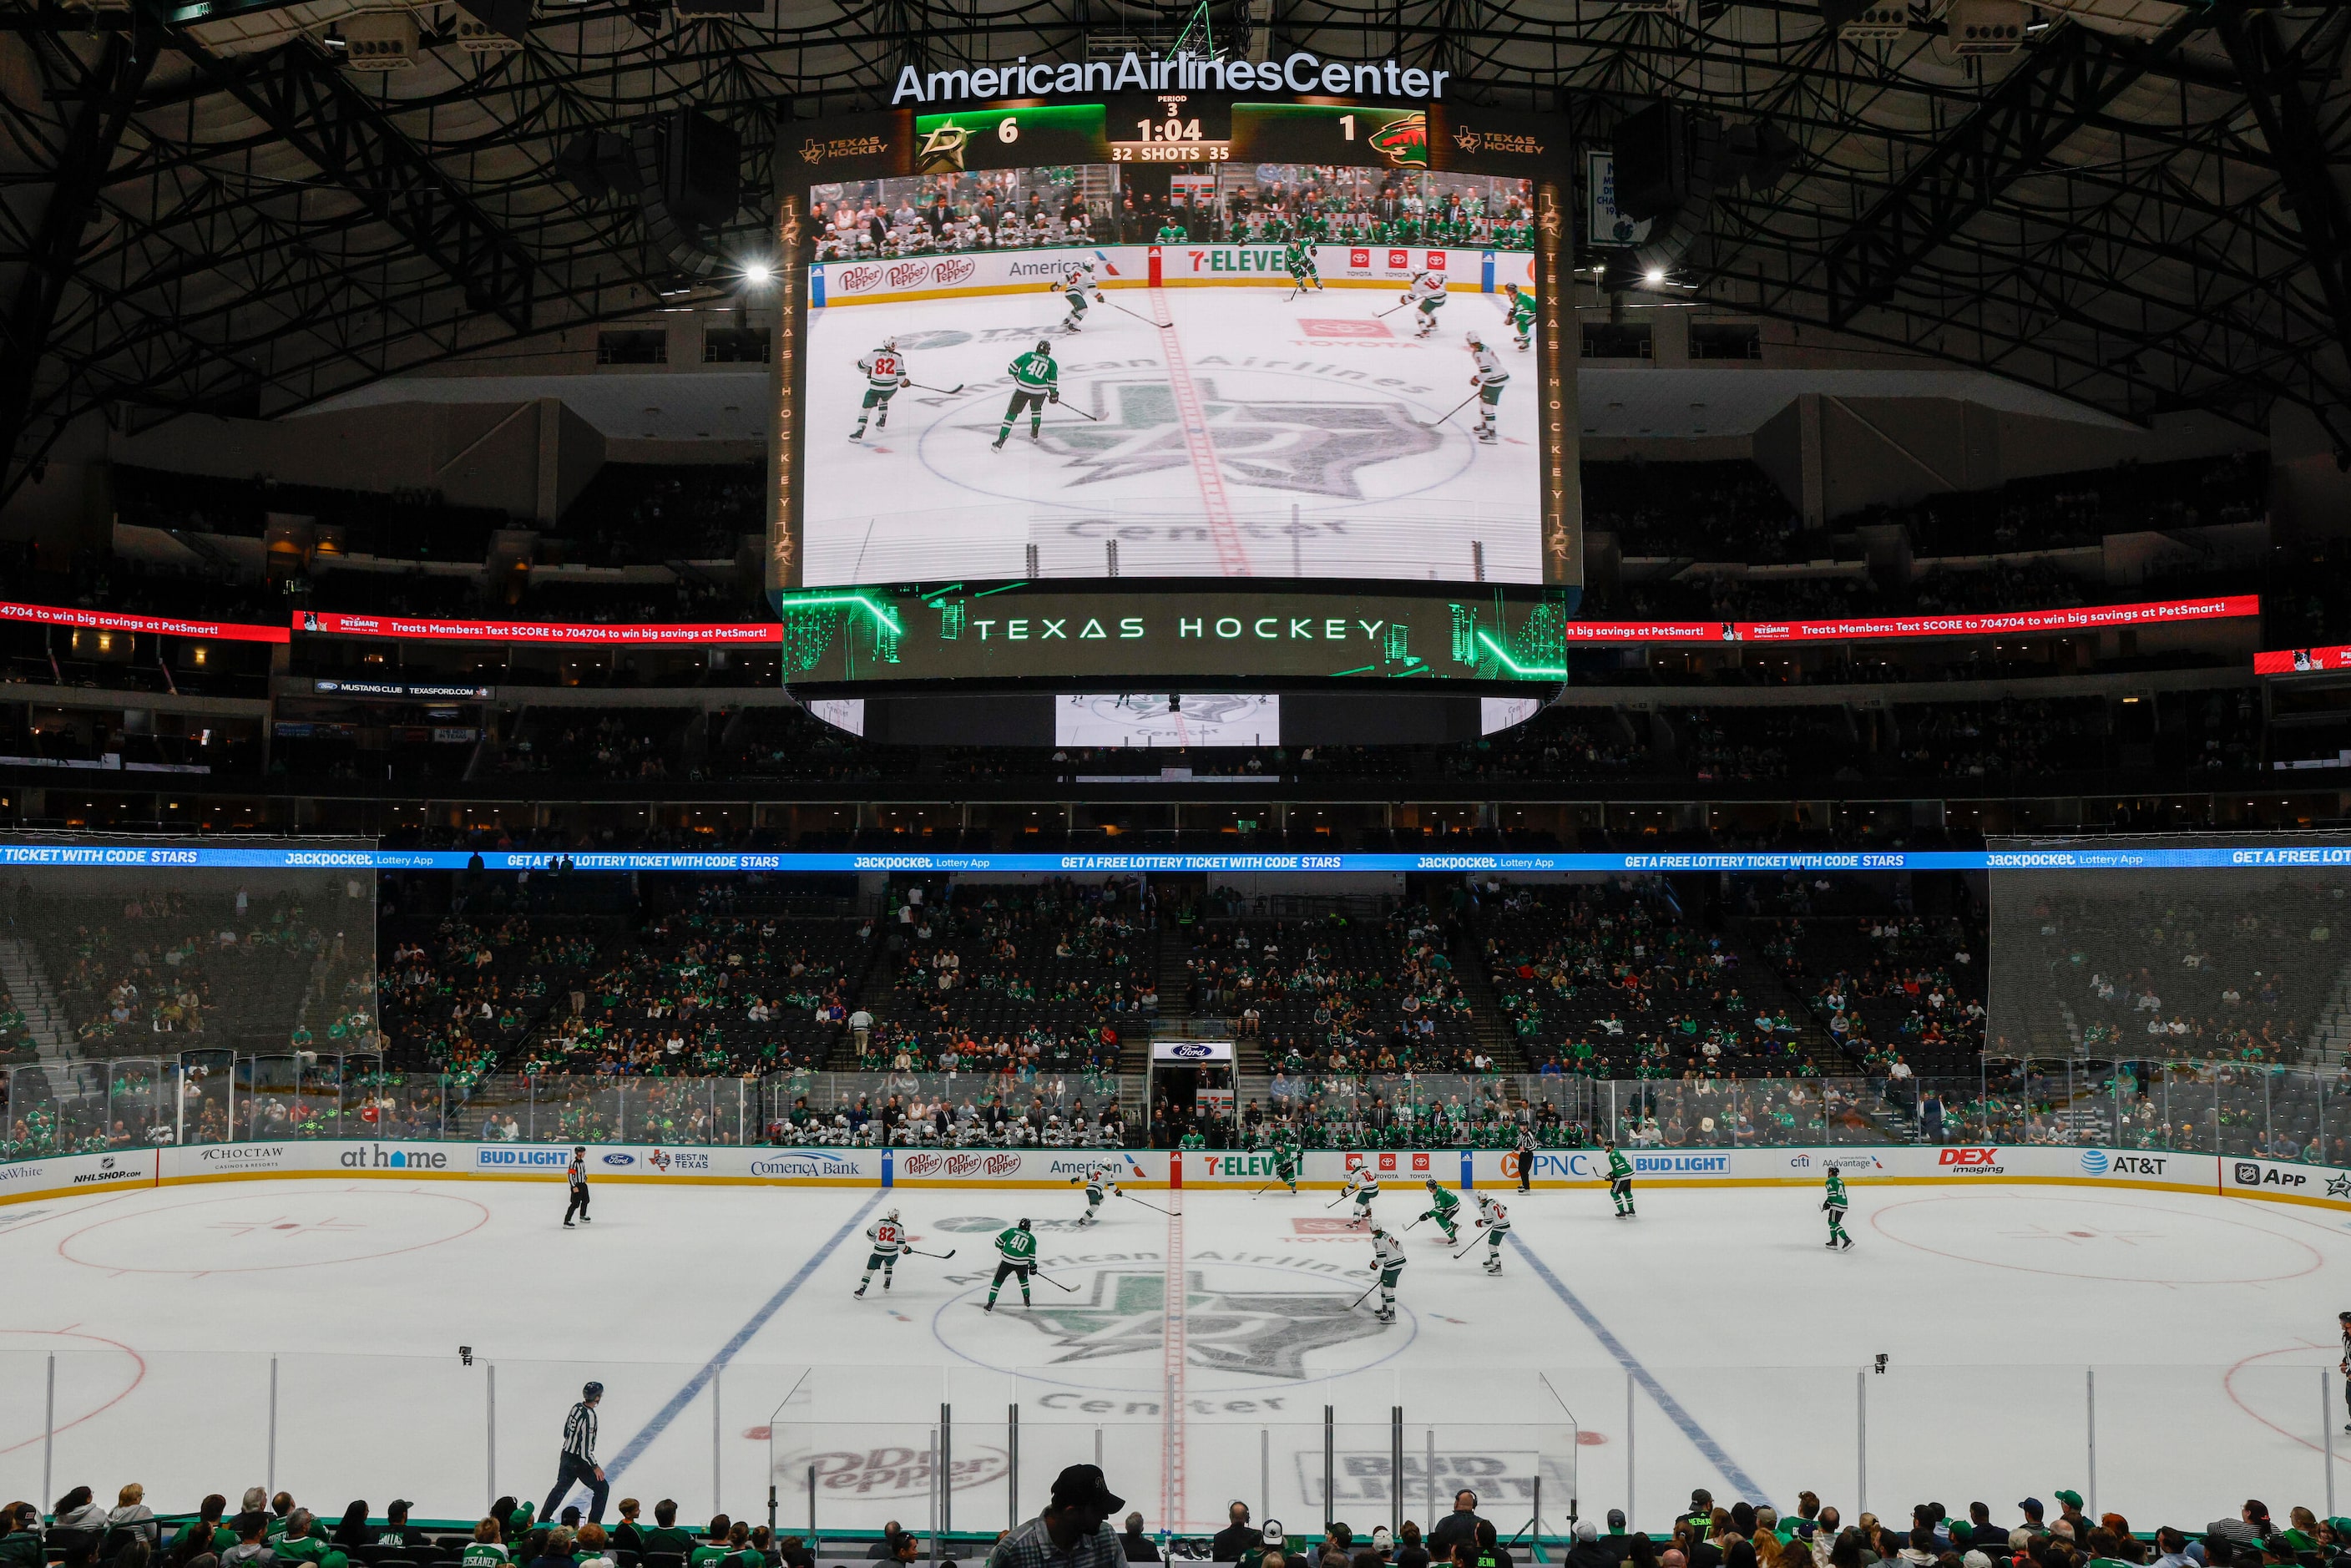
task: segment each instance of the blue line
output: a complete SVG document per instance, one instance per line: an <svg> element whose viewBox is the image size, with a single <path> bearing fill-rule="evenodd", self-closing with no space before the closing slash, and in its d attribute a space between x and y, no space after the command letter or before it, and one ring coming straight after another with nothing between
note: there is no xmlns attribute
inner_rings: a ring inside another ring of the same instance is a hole
<svg viewBox="0 0 2351 1568"><path fill-rule="evenodd" d="M653 1444L779 1310L887 1195L879 1188L683 1386L604 1469L607 1484L611 1484Z"/></svg>
<svg viewBox="0 0 2351 1568"><path fill-rule="evenodd" d="M1771 1506L1769 1499L1753 1480L1583 1301L1544 1263L1522 1237L1513 1230L1510 1237L1538 1276L1630 1375L1647 1391L1663 1412L1744 1499L1761 1506Z"/></svg>

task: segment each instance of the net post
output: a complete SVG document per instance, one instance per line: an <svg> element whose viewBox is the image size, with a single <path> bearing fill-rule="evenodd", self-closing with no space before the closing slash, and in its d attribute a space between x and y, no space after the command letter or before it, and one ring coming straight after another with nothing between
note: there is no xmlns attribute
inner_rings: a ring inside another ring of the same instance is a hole
<svg viewBox="0 0 2351 1568"><path fill-rule="evenodd" d="M1625 1432L1626 1456L1625 1511L1628 1521L1635 1518L1636 1440L1635 1436L1636 1382L1634 1375L1628 1371L1625 1375L1625 1402L1626 1411Z"/></svg>
<svg viewBox="0 0 2351 1568"><path fill-rule="evenodd" d="M489 1513L497 1495L496 1477L496 1373L495 1363L486 1366L486 1473L487 1482L485 1512Z"/></svg>
<svg viewBox="0 0 2351 1568"><path fill-rule="evenodd" d="M56 1354L52 1351L47 1357L41 1499L54 1498L53 1479L53 1451L55 1427Z"/></svg>
<svg viewBox="0 0 2351 1568"><path fill-rule="evenodd" d="M944 1401L940 1406L938 1432L939 1437L936 1462L940 1476L937 1492L939 1499L939 1529L952 1530L952 1488L945 1479L952 1465L952 1405Z"/></svg>
<svg viewBox="0 0 2351 1568"><path fill-rule="evenodd" d="M270 1363L267 1422L267 1442L266 1473L267 1490L274 1495L277 1490L275 1486L275 1460L277 1448L278 1416L278 1358L273 1354Z"/></svg>
<svg viewBox="0 0 2351 1568"><path fill-rule="evenodd" d="M1017 1530L1019 1522L1018 1498L1019 1461L1019 1425L1018 1402L1008 1404L1008 1530Z"/></svg>
<svg viewBox="0 0 2351 1568"><path fill-rule="evenodd" d="M713 1480L713 1514L716 1514L722 1509L722 1438L723 1435L721 1382L724 1368L714 1372L711 1384L712 1400Z"/></svg>

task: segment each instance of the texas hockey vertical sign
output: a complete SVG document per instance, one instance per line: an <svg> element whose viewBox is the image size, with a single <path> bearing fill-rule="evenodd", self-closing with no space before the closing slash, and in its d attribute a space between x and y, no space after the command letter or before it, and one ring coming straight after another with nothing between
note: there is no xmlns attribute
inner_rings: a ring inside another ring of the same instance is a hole
<svg viewBox="0 0 2351 1568"><path fill-rule="evenodd" d="M771 363L775 408L769 435L769 547L765 585L769 592L798 587L801 580L801 500L799 429L806 387L805 344L807 327L810 250L807 188L786 182L778 190L773 265L777 308Z"/></svg>
<svg viewBox="0 0 2351 1568"><path fill-rule="evenodd" d="M1571 304L1573 230L1569 206L1574 175L1566 119L1486 110L1434 101L1426 108L1427 166L1434 170L1515 177L1528 182L1534 215L1532 272L1537 300L1536 376L1539 413L1542 580L1547 585L1581 587L1584 571L1580 478L1580 421L1576 380L1581 335Z"/></svg>

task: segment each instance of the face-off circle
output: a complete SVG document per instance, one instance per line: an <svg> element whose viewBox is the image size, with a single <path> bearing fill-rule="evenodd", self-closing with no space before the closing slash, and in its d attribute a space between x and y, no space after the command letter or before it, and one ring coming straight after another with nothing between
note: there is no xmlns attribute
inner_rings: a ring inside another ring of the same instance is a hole
<svg viewBox="0 0 2351 1568"><path fill-rule="evenodd" d="M60 1258L104 1271L196 1275L306 1268L373 1260L433 1247L472 1232L488 1222L489 1210L478 1201L460 1195L371 1186L230 1194L110 1217L67 1235L57 1246Z"/></svg>

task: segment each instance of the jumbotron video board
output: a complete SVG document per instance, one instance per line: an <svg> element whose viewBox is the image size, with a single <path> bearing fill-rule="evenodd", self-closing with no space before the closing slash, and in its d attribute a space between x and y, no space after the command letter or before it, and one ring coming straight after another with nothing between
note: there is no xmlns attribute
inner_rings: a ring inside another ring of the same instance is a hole
<svg viewBox="0 0 2351 1568"><path fill-rule="evenodd" d="M787 126L778 162L778 388L769 587L783 622L790 684L1229 677L1531 680L1563 664L1556 627L1573 612L1583 572L1568 284L1571 158L1563 120L1448 103L1444 73L1295 54L1271 60L1028 61L900 77L890 110Z"/></svg>

